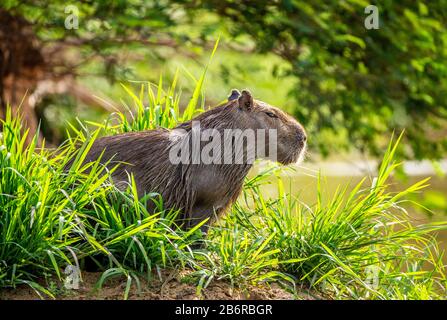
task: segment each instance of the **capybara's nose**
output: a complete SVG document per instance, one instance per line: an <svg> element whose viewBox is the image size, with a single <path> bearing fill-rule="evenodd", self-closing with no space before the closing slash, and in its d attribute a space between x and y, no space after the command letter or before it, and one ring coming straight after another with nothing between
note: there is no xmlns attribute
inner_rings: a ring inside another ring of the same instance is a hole
<svg viewBox="0 0 447 320"><path fill-rule="evenodd" d="M297 137L298 141L303 143L306 142L307 138L307 137L304 131L300 129L297 133Z"/></svg>

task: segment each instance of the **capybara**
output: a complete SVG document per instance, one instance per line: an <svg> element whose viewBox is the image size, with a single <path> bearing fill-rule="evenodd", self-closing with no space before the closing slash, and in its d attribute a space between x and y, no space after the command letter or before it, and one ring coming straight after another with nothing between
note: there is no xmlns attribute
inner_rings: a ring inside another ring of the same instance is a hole
<svg viewBox="0 0 447 320"><path fill-rule="evenodd" d="M140 197L149 193L158 193L163 199L164 208L179 210L178 222L187 230L206 218L211 218L201 229L206 232L209 224L235 202L242 189L244 179L253 164L253 160L260 158L275 160L282 164L291 164L301 159L306 147L306 135L304 129L294 118L277 108L254 99L248 90L233 90L227 102L200 114L192 120L182 123L172 130L159 129L119 134L100 138L95 141L87 156L87 162L97 159L103 154L100 161L109 167L116 166L117 162L121 163L113 174L114 182L120 187L128 181L129 173L133 174ZM199 136L203 132L207 138L213 137L213 144ZM148 209L153 210L156 206L151 202Z"/></svg>

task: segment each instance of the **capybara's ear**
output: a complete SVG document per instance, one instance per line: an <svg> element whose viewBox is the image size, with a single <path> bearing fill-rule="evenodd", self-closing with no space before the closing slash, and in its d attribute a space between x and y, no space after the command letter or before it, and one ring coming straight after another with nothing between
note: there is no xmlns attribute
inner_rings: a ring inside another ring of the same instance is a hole
<svg viewBox="0 0 447 320"><path fill-rule="evenodd" d="M251 94L248 90L243 90L238 100L239 106L239 108L246 110L248 110L248 111L252 109L254 104L253 98Z"/></svg>
<svg viewBox="0 0 447 320"><path fill-rule="evenodd" d="M228 102L229 101L235 100L239 98L241 94L237 89L232 89L232 90L228 98Z"/></svg>

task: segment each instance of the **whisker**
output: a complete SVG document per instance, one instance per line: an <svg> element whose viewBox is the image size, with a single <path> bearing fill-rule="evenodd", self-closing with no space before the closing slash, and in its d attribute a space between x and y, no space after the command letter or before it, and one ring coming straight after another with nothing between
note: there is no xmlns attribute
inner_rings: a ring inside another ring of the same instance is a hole
<svg viewBox="0 0 447 320"><path fill-rule="evenodd" d="M320 171L321 170L314 169L300 165L297 165L295 166L301 169L307 170L312 172L319 173Z"/></svg>

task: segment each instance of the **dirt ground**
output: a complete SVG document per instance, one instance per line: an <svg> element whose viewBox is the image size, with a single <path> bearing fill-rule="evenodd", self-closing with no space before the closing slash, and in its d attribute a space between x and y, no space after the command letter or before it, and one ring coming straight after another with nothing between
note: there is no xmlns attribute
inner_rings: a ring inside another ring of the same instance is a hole
<svg viewBox="0 0 447 320"><path fill-rule="evenodd" d="M157 300L161 299L172 300L194 300L198 299L215 300L239 300L243 299L254 300L265 300L316 299L316 297L306 290L302 290L298 295L291 294L277 284L257 286L250 286L245 289L233 288L228 282L216 280L210 283L208 287L204 289L198 294L196 285L184 281L184 276L175 271L161 273L161 278L157 277L148 282L141 280L141 291L139 291L133 280L128 299L135 300ZM96 285L102 273L94 272L82 272L82 281L79 285L79 289L75 290L74 289L68 290L61 284L57 284L56 295L56 299L61 300L114 300L123 299L127 280L123 277L110 278L106 281L101 289L97 289ZM14 289L6 289L0 290L0 300L24 300L41 299L35 291L28 286L20 286ZM51 299L44 296L43 299Z"/></svg>

